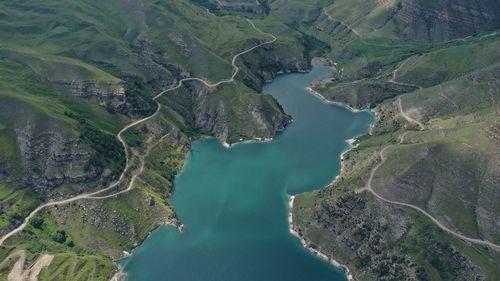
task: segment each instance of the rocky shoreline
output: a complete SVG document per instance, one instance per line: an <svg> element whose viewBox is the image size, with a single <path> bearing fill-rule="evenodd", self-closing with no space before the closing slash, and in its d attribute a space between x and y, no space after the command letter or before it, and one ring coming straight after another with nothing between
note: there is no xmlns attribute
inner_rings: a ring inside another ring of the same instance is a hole
<svg viewBox="0 0 500 281"><path fill-rule="evenodd" d="M288 197L288 218L289 230L291 234L299 239L303 247L307 249L314 254L320 258L328 262L334 266L339 268L344 271L349 281L355 281L355 280L350 270L346 265L342 264L329 256L316 249L311 246L310 242L307 241L304 236L299 233L295 228L293 221L293 207L295 196L293 195Z"/></svg>
<svg viewBox="0 0 500 281"><path fill-rule="evenodd" d="M312 94L318 98L324 103L329 104L333 104L347 109L351 111L352 112L359 112L362 110L356 109L344 103L337 102L331 101L327 99L322 95L318 92L313 89L313 85L310 85L310 86L306 88L308 92Z"/></svg>
<svg viewBox="0 0 500 281"><path fill-rule="evenodd" d="M320 258L328 262L334 266L344 271L349 281L355 281L355 280L351 271L347 266L339 262L338 261L317 249L312 247L310 242L302 235L299 232L295 227L293 220L293 208L294 202L296 195L292 195L288 197L288 220L289 230L291 234L299 239L303 247L305 248ZM344 170L344 158L345 154L349 152L353 148L357 147L358 143L358 139L353 138L345 141L350 145L350 148L343 152L340 157L341 161L341 168L338 174L333 181L337 181L340 176Z"/></svg>
<svg viewBox="0 0 500 281"><path fill-rule="evenodd" d="M290 233L299 239L304 247L322 259L328 262L334 266L341 269L346 273L348 280L354 280L354 279L348 267L340 263L334 259L316 249L312 248L309 242L294 229L292 213L294 196L289 196L289 207L288 220ZM224 148L229 149L234 146L243 144L261 142L268 142L273 141L272 137L268 138L264 137L253 137L255 138L246 140L242 139L235 143L229 143L226 141L219 141ZM329 101L312 89L313 85L312 85L306 89L315 95L325 103L330 104L334 104L338 106L344 107L354 112L359 112L360 110L354 109L344 104ZM127 276L123 266L119 266L117 270L110 280L111 281L121 281L126 280ZM162 226L173 226L178 228L181 233L184 231L184 226L178 221L167 223ZM354 147L357 140L355 138L345 141L352 147L341 154L341 162L348 151ZM323 61L318 58L311 63L313 67L328 66L328 62ZM129 253L124 251L124 258L132 255L135 249L134 249ZM141 245L156 229L155 229L140 243L137 246ZM276 72L277 75L290 73L287 70L282 72ZM335 179L335 181L343 170L342 166L339 174ZM281 130L276 130L275 134L279 132Z"/></svg>
<svg viewBox="0 0 500 281"><path fill-rule="evenodd" d="M355 281L355 280L351 271L347 266L339 262L330 256L311 246L311 242L307 241L305 237L299 233L295 227L293 220L293 206L296 195L291 195L288 199L288 220L289 230L291 234L299 239L304 248L308 249L311 252L320 258L341 269L344 271L349 281ZM358 112L363 111L351 107L346 104L332 101L328 100L323 96L319 93L313 89L314 83L306 88L308 92L320 99L323 103L328 104L333 104L347 109L353 112ZM359 141L355 138L345 140L350 146L350 148L343 152L340 157L341 163L341 168L338 174L333 181L333 182L337 180L344 171L344 162L345 154L349 152L353 148L357 147ZM324 66L324 64L316 63L315 66Z"/></svg>

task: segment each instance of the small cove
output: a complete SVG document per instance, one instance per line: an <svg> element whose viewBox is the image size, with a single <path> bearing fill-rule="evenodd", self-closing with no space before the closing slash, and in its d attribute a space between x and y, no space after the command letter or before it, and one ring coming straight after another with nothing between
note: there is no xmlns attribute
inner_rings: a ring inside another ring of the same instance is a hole
<svg viewBox="0 0 500 281"><path fill-rule="evenodd" d="M184 170L176 179L176 191L171 200L180 220L186 226L184 234L171 227L164 227L157 230L122 263L130 281L154 280L202 280L206 281L239 280L308 280L312 281L333 280L346 280L345 274L340 270L321 260L302 247L299 240L289 233L287 218L287 196L321 188L331 182L340 171L340 154L350 147L345 140L367 133L373 120L373 115L366 111L354 112L339 106L326 104L305 90L309 84L329 73L329 67L319 67L306 74L286 74L278 77L264 88L264 92L273 95L295 121L271 142L239 144L227 149L214 139L206 139L195 142L188 156Z"/></svg>

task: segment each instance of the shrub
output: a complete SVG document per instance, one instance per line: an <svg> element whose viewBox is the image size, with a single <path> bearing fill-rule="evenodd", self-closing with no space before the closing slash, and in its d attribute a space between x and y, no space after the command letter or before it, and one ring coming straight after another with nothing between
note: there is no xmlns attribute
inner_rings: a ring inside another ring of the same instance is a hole
<svg viewBox="0 0 500 281"><path fill-rule="evenodd" d="M66 232L63 230L57 230L56 232L51 235L52 240L54 240L56 242L61 243L61 244L65 242L67 238Z"/></svg>
<svg viewBox="0 0 500 281"><path fill-rule="evenodd" d="M31 224L34 228L41 229L42 229L42 228L44 221L43 217L37 216L36 216L31 220Z"/></svg>

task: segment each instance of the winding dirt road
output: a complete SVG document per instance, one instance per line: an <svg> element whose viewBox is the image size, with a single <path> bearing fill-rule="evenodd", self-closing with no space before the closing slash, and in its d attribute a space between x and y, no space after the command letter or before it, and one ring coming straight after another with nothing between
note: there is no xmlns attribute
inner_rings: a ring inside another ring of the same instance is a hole
<svg viewBox="0 0 500 281"><path fill-rule="evenodd" d="M421 90L424 88L421 86L416 84L401 82L396 80L397 78L397 72L412 59L418 56L419 55L415 56L412 56L408 58L401 63L400 63L398 67L394 69L392 73L392 78L388 81L391 83L404 86L411 87L415 87Z"/></svg>
<svg viewBox="0 0 500 281"><path fill-rule="evenodd" d="M424 130L425 128L424 124L421 122L411 117L405 113L402 107L401 97L399 95L397 98L397 102L398 110L400 111L400 115L410 123L418 125L418 127L421 129L419 130Z"/></svg>
<svg viewBox="0 0 500 281"><path fill-rule="evenodd" d="M376 198L383 202L399 206L410 208L417 211L421 213L427 217L437 226L441 229L450 234L458 238L471 243L481 245L488 246L497 251L500 251L500 246L486 240L482 240L468 237L464 235L450 229L444 225L426 211L419 207L411 204L396 201L388 199L382 196L375 191L372 184L374 176L378 169L384 164L386 160L385 153L387 149L394 145L387 145L379 152L379 156L381 160L372 170L371 172L365 188L363 190L370 192ZM399 141L398 145L403 144L405 137L408 132L406 132L399 136Z"/></svg>
<svg viewBox="0 0 500 281"><path fill-rule="evenodd" d="M103 199L108 198L122 194L131 190L135 181L144 169L144 158L139 156L141 164L139 170L133 173L127 188L112 194L104 196L97 196L116 187L121 183L130 167L130 158L129 147L123 138L123 134L129 129L135 126L153 118L160 112L161 104L156 100L166 93L176 90L183 86L184 82L193 81L197 81L208 87L216 87L220 85L234 82L236 75L239 73L240 69L236 64L236 60L241 56L254 50L262 46L274 43L278 39L274 35L264 32L255 26L255 25L251 20L247 19L247 20L252 27L260 33L271 37L271 39L245 50L234 55L231 61L233 68L232 74L230 78L213 83L203 79L194 77L184 78L179 81L176 86L163 91L152 98L157 104L157 110L151 115L142 119L132 122L119 131L116 137L120 142L124 149L126 157L126 165L118 180L106 188L94 192L81 194L64 200L49 202L41 205L35 209L27 216L22 224L0 238L0 247L9 238L18 233L26 227L31 219L41 210L51 206L67 204L78 200L87 199Z"/></svg>
<svg viewBox="0 0 500 281"><path fill-rule="evenodd" d="M372 170L368 180L366 186L355 191L355 193L361 193L365 191L369 192L378 199L383 202L399 206L410 208L419 212L426 216L437 226L448 233L458 238L471 243L488 246L497 251L500 251L500 246L486 240L482 240L468 237L452 230L445 226L435 218L427 212L419 207L414 205L396 201L385 198L377 193L373 188L372 183L375 174L379 168L383 165L386 160L385 153L388 148L393 145L390 145L383 148L379 153L381 160ZM370 45L375 45L383 47L401 47L404 45L385 45L373 44L364 40L362 35L350 25L333 17L323 7L323 12L330 20L338 22L349 30L359 38L364 43ZM399 65L392 73L392 77L388 82L404 86L416 87L421 90L423 87L418 85L396 81L398 70L414 57L410 57ZM398 110L400 111L401 116L411 123L419 126L420 130L424 130L425 128L424 124L406 114L403 109L400 96L398 96L397 101ZM432 43L429 45L436 45L468 40L471 36L466 36L468 37L454 39L441 42ZM408 131L399 136L399 145L403 144ZM496 36L498 31L482 36L480 40L489 36Z"/></svg>

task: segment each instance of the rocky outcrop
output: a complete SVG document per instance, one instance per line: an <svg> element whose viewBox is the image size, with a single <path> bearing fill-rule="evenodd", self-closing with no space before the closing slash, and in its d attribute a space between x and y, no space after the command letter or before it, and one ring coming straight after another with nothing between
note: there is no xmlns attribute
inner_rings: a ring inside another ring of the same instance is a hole
<svg viewBox="0 0 500 281"><path fill-rule="evenodd" d="M246 140L257 139L266 139L274 137L277 132L283 130L287 124L291 123L291 117L286 114L275 100L271 96L262 94L254 93L250 90L246 93L233 93L225 91L210 89L195 82L188 85L190 92L170 94L168 99L161 100L162 102L182 115L186 122L190 127L184 129L193 132L199 132L212 135L216 137L222 142L233 143Z"/></svg>
<svg viewBox="0 0 500 281"><path fill-rule="evenodd" d="M97 97L101 99L109 99L114 98L119 99L123 99L125 93L124 82L111 82L89 81L52 81L57 85L58 85L71 93L76 96L81 97Z"/></svg>
<svg viewBox="0 0 500 281"><path fill-rule="evenodd" d="M196 97L196 102L194 105L195 116L194 117L196 126L204 129L210 132L223 142L231 143L251 139L268 139L274 137L277 131L282 131L291 120L289 116L284 113L275 100L266 95L258 94L240 94L229 100L217 98L213 93L208 92L206 87L198 88L195 93Z"/></svg>
<svg viewBox="0 0 500 281"><path fill-rule="evenodd" d="M424 269L414 257L414 252L419 252L431 262L433 267L440 269L443 276L447 276L451 280L484 280L483 272L466 256L449 243L441 240L439 232L428 226L423 226L408 215L395 208L375 202L371 199L348 192L329 189L319 192L313 204L312 210L303 208L294 208L294 213L312 211L312 215L307 224L300 225L298 230L301 235L311 238L313 233L322 239L314 239L310 243L313 248L332 256L337 260L353 269L355 280L428 280ZM417 238L417 233L424 236ZM328 195L335 193L335 197ZM304 206L299 202L298 206Z"/></svg>
<svg viewBox="0 0 500 281"><path fill-rule="evenodd" d="M266 1L250 0L218 0L217 5L218 9L223 10L248 13L255 14L262 14L267 13L269 8L267 6Z"/></svg>
<svg viewBox="0 0 500 281"><path fill-rule="evenodd" d="M182 36L177 33L171 33L167 35L169 36L168 37L179 49L182 56L188 57L190 56L192 52L192 48L183 40Z"/></svg>
<svg viewBox="0 0 500 281"><path fill-rule="evenodd" d="M401 36L411 38L419 30L418 26L426 26L427 32L427 37L429 41L439 41L448 40L473 34L482 30L490 30L498 27L499 14L498 13L498 3L494 4L495 1L454 1L440 0L430 5L424 1L406 1L392 8L397 19L405 23L407 27L401 31Z"/></svg>
<svg viewBox="0 0 500 281"><path fill-rule="evenodd" d="M64 184L77 184L86 183L99 177L104 172L88 165L88 163L92 157L92 154L82 141L78 139L64 135L60 132L54 131L46 131L42 133L36 133L31 126L21 127L16 129L17 141L21 158L22 166L25 172L19 180L22 186L30 186L41 192L45 192Z"/></svg>
<svg viewBox="0 0 500 281"><path fill-rule="evenodd" d="M259 81L257 82L253 81L251 77L245 75L245 73L242 73L242 81L248 86L260 92L262 82L271 82L279 74L295 72L308 72L311 68L309 62L303 57L298 55L296 56L290 55L286 46L278 44L270 44L272 45L267 45L255 50L251 53L242 56L243 63L256 77Z"/></svg>

